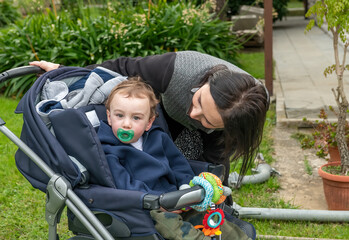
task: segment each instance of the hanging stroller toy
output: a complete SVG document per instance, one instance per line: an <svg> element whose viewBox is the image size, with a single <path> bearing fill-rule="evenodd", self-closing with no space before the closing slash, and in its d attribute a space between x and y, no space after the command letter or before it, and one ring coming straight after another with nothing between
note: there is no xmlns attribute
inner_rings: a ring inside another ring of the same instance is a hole
<svg viewBox="0 0 349 240"><path fill-rule="evenodd" d="M220 209L216 207L225 201L226 197L231 194L230 188L223 186L221 180L215 175L211 173L207 172L203 172L197 176L190 182L190 186L199 185L204 188L206 193L205 198L200 204L194 205L191 207L198 211L207 211L207 213L204 217L203 221L203 225L198 225L194 227L197 229L201 229L206 236L210 236L214 240L218 237L218 239L221 239L221 234L220 227L224 222L224 212Z"/></svg>

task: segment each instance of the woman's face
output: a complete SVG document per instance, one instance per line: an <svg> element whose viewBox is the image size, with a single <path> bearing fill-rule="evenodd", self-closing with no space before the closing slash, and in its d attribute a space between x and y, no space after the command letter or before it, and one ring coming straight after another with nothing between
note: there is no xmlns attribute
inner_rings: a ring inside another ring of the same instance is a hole
<svg viewBox="0 0 349 240"><path fill-rule="evenodd" d="M215 129L224 128L224 124L220 114L219 113L216 105L212 96L210 92L210 87L208 83L204 85L194 93L192 100L192 105L188 113L191 118L196 120L200 122L205 128L211 129Z"/></svg>

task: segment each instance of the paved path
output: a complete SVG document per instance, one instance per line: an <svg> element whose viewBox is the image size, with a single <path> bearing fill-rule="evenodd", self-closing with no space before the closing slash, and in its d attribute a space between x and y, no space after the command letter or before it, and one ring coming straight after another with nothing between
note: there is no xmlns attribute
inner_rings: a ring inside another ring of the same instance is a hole
<svg viewBox="0 0 349 240"><path fill-rule="evenodd" d="M335 73L326 78L323 74L324 69L328 66L334 64L334 56L331 36L321 29L315 26L310 32L305 34L304 30L309 20L306 20L302 17L289 17L285 20L276 22L273 28L273 56L276 66L276 80L274 86L277 105L277 109L278 123L300 123L305 116L307 119L317 118L321 108L328 109L329 105L336 106L333 94L331 90L337 83ZM349 72L344 73L346 91L349 96Z"/></svg>

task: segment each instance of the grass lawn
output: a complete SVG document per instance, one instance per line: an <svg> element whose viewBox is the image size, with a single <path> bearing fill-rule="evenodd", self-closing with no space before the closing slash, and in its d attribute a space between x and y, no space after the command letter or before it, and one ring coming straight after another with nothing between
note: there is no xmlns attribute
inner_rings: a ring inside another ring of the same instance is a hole
<svg viewBox="0 0 349 240"><path fill-rule="evenodd" d="M303 2L304 1L296 0L289 0L288 4L287 5L288 8L302 8L304 7Z"/></svg>
<svg viewBox="0 0 349 240"><path fill-rule="evenodd" d="M253 76L258 79L264 79L264 53L262 52L241 52L238 56L238 62L239 60L238 66L240 67ZM255 64L256 62L261 64Z"/></svg>
<svg viewBox="0 0 349 240"><path fill-rule="evenodd" d="M48 226L45 220L45 194L33 188L23 176L17 171L14 161L14 155L17 147L0 132L0 239L47 239L48 230ZM289 221L253 220L245 219L256 226L258 236L259 235L289 236L298 237L349 239L349 224L301 222ZM249 185L244 185L238 190L233 190L233 199L240 205L244 207L281 208L298 208L289 203L277 198L275 193L278 191L279 185L277 177L273 177L266 182L261 184ZM21 116L13 113L19 100L0 97L1 118L8 124L5 125L19 137L22 124ZM271 133L275 124L275 112L274 105L272 105L267 117L264 133L263 141L260 149L268 163L275 161L273 158L273 141ZM241 67L248 72L258 78L264 78L264 69L263 65L264 57L262 52L258 53L245 53L241 54ZM58 230L61 239L67 239L73 235L67 231L67 220L64 212Z"/></svg>

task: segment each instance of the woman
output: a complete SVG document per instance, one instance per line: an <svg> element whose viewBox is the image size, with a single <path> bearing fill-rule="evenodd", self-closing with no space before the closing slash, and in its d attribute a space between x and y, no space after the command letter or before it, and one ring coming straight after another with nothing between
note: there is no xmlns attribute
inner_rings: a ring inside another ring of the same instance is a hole
<svg viewBox="0 0 349 240"><path fill-rule="evenodd" d="M196 159L207 162L224 164L226 168L224 183L226 186L230 168L230 162L242 157L243 160L239 182L246 172L248 167L251 163L261 141L266 114L269 106L269 96L265 87L257 80L233 64L209 55L193 51L182 51L144 57L121 57L114 60L109 60L99 64L86 66L90 69L101 66L126 76L139 76L152 86L154 90L161 98L161 103L165 111L166 119L173 139L178 147L188 159ZM29 63L38 66L48 71L58 68L60 65L43 61Z"/></svg>
<svg viewBox="0 0 349 240"><path fill-rule="evenodd" d="M226 170L224 184L228 186L228 178L231 161L237 160L240 156L243 160L239 182L253 160L261 141L266 114L269 106L269 96L265 87L257 80L233 64L209 55L193 51L182 51L144 57L138 57L134 58L126 57L106 61L101 64L86 66L90 69L101 66L126 76L139 76L150 85L161 98L161 102L172 137L177 146L188 159L194 159L214 163L224 163ZM228 220L233 222L251 238L255 239L255 230L253 226L231 216L227 216ZM38 66L48 71L58 68L59 64L42 61L29 63Z"/></svg>

